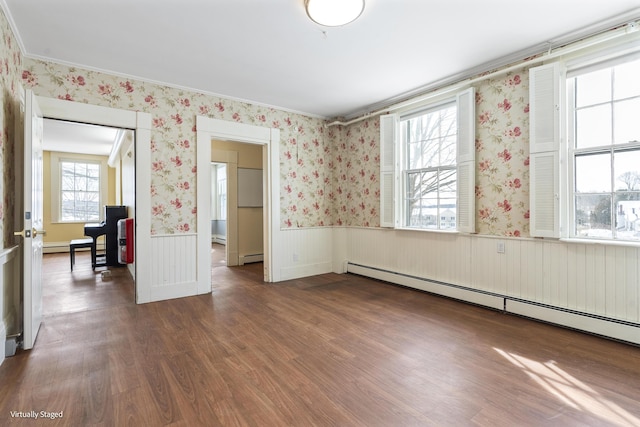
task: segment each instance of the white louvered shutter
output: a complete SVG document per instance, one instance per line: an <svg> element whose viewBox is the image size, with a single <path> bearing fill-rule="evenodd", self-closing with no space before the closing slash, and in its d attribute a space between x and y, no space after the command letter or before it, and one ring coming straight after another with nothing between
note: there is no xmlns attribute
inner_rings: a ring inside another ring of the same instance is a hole
<svg viewBox="0 0 640 427"><path fill-rule="evenodd" d="M458 231L473 233L475 232L475 123L476 119L475 112L475 91L473 87L457 94L457 119L458 127L457 160L457 227Z"/></svg>
<svg viewBox="0 0 640 427"><path fill-rule="evenodd" d="M560 203L559 155L560 141L560 117L561 75L559 62L530 69L530 234L534 237L559 237L560 233L559 207Z"/></svg>
<svg viewBox="0 0 640 427"><path fill-rule="evenodd" d="M380 116L380 223L381 227L389 227L393 228L395 224L395 148L398 123L398 117L394 114Z"/></svg>

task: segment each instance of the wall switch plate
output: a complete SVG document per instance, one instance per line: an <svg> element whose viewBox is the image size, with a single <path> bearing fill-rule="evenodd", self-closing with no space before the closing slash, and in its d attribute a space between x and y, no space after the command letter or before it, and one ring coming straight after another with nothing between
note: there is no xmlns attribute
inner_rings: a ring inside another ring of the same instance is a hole
<svg viewBox="0 0 640 427"><path fill-rule="evenodd" d="M505 243L503 242L498 242L497 245L497 252L500 253L505 253Z"/></svg>

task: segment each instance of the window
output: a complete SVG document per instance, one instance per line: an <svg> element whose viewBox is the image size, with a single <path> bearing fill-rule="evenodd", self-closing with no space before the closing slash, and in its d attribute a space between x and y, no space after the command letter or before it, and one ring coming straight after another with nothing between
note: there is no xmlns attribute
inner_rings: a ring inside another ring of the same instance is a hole
<svg viewBox="0 0 640 427"><path fill-rule="evenodd" d="M62 222L73 221L97 221L100 217L100 165L96 163L65 161L60 162L61 180L61 213L60 218Z"/></svg>
<svg viewBox="0 0 640 427"><path fill-rule="evenodd" d="M403 170L403 193L402 211L404 215L404 226L412 228L441 229L456 229L446 220L445 213L456 214L456 155L457 133L456 108L455 102L451 102L400 120L401 131Z"/></svg>
<svg viewBox="0 0 640 427"><path fill-rule="evenodd" d="M590 53L586 56L569 59L568 66L559 62L532 68L530 72L530 228L532 237L561 237L640 242L640 224L637 219L640 212L640 120L640 83L637 78L640 71L640 53L636 42ZM569 70L565 77L565 67Z"/></svg>
<svg viewBox="0 0 640 427"><path fill-rule="evenodd" d="M102 212L102 207L106 202L107 188L108 182L106 160L98 157L88 157L80 155L56 153L51 153L52 197L52 222L95 222L101 220Z"/></svg>
<svg viewBox="0 0 640 427"><path fill-rule="evenodd" d="M212 207L211 211L213 220L226 220L227 208L227 173L226 164L218 163L214 163L212 170Z"/></svg>
<svg viewBox="0 0 640 427"><path fill-rule="evenodd" d="M567 82L569 98L569 161L572 172L569 179L571 187L571 236L578 237L614 239L640 241L640 119L640 80L640 58L612 65L606 64L597 68L571 74Z"/></svg>
<svg viewBox="0 0 640 427"><path fill-rule="evenodd" d="M475 226L475 91L471 88L460 93L452 100L442 102L401 116L389 115L381 116L381 226L418 229L474 232Z"/></svg>

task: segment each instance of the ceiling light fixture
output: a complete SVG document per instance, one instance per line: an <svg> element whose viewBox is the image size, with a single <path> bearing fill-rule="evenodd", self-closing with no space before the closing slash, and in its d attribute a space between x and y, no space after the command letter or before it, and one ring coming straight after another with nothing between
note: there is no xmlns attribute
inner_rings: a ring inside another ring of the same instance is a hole
<svg viewBox="0 0 640 427"><path fill-rule="evenodd" d="M358 18L364 10L365 0L305 0L305 8L309 18L320 25L332 27L348 24Z"/></svg>

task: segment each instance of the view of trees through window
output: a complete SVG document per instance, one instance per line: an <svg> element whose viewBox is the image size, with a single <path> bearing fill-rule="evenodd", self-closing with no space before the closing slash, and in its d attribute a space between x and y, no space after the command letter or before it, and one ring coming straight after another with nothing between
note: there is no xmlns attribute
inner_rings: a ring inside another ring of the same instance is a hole
<svg viewBox="0 0 640 427"><path fill-rule="evenodd" d="M454 102L402 121L402 131L406 153L405 158L405 225L410 227L434 229L456 229L456 153L457 135L456 106Z"/></svg>

